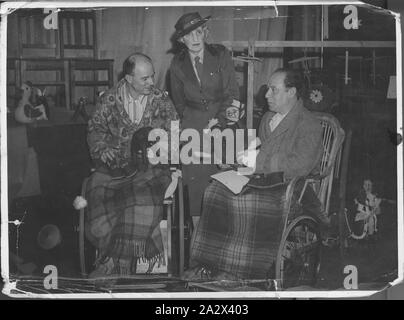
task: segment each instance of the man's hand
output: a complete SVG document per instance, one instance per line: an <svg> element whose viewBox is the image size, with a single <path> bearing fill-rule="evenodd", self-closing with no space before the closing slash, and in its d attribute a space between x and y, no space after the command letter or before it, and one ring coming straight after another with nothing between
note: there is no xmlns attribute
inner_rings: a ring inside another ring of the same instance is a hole
<svg viewBox="0 0 404 320"><path fill-rule="evenodd" d="M247 149L254 149L254 150L260 146L261 145L261 141L259 137L257 137L251 141Z"/></svg>
<svg viewBox="0 0 404 320"><path fill-rule="evenodd" d="M238 152L237 157L237 158L238 163L241 163L246 166L255 170L256 164L256 159L259 152L259 150L252 149L248 149L243 151Z"/></svg>
<svg viewBox="0 0 404 320"><path fill-rule="evenodd" d="M246 166L254 169L255 171L256 163L256 159L259 152L256 148L261 145L261 141L259 137L257 137L257 138L250 142L250 143L247 150L240 151L237 155L237 159L238 163L241 163Z"/></svg>

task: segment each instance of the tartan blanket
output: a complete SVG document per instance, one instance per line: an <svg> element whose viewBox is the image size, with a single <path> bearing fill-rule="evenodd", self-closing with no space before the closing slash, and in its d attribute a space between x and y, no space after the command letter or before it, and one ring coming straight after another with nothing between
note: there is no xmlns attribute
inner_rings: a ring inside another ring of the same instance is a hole
<svg viewBox="0 0 404 320"><path fill-rule="evenodd" d="M126 274L133 272L133 261L140 259L153 263L164 261L164 249L159 225L163 214L163 201L165 191L171 180L170 170L159 167L152 167L143 172L138 172L133 176L120 179L113 179L108 175L96 171L90 178L87 185L86 196L88 203L86 214L86 235L89 240L100 252L99 258L112 257L114 261L117 273Z"/></svg>
<svg viewBox="0 0 404 320"><path fill-rule="evenodd" d="M268 278L273 262L275 262L282 232L282 217L286 186L284 185L267 189L248 189L240 195L235 195L219 181L213 181L208 187L204 194L202 215L193 237L191 246L191 265L200 265L209 267L214 272L224 271L242 279L253 279Z"/></svg>

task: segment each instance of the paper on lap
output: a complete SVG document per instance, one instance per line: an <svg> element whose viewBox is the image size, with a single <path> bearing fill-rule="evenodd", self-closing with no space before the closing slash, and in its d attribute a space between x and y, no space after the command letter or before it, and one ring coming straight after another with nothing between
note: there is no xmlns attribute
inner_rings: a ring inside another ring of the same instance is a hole
<svg viewBox="0 0 404 320"><path fill-rule="evenodd" d="M248 182L250 180L246 176L242 175L237 172L233 170L229 170L229 171L222 172L212 175L211 177L225 185L225 186L235 194L239 194L243 188Z"/></svg>

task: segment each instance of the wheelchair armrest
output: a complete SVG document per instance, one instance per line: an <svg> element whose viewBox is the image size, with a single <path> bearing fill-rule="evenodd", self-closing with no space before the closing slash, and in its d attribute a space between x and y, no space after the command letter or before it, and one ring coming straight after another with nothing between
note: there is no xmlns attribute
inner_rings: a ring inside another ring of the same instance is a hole
<svg viewBox="0 0 404 320"><path fill-rule="evenodd" d="M253 174L250 178L249 183L248 181L247 185L254 188L262 189L265 189L283 185L287 184L287 182L284 178L284 173L282 172L272 172L274 173L266 174Z"/></svg>
<svg viewBox="0 0 404 320"><path fill-rule="evenodd" d="M316 182L318 178L314 175L310 176L297 176L288 181L288 185L286 191L286 197L285 208L286 212L289 212L290 207L291 207L293 195L295 191L296 186L298 182L304 179L304 184L297 201L300 205L303 196L308 184Z"/></svg>

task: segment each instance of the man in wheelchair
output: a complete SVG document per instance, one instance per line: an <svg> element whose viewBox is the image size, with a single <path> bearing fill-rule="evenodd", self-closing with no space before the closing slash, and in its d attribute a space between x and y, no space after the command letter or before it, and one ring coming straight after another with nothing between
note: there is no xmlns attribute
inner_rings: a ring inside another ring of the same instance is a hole
<svg viewBox="0 0 404 320"><path fill-rule="evenodd" d="M171 180L171 175L167 166L150 166L144 159L148 133L153 128L161 128L169 132L170 122L177 119L176 111L168 95L154 87L154 68L150 58L140 52L127 57L123 65L123 77L117 84L102 95L89 122L87 139L91 156L94 162L96 169L89 179L85 194L88 204L86 215L86 236L98 251L96 267L89 277L101 277L109 274L120 275L128 275L136 273L137 261L149 261L149 272L156 262L160 263L165 259L159 223L162 218L164 193Z"/></svg>
<svg viewBox="0 0 404 320"><path fill-rule="evenodd" d="M235 194L219 181L213 181L207 188L204 195L201 219L193 235L191 246L191 255L190 268L185 273L185 279L198 280L206 278L219 280L226 279L267 279L272 265L276 258L282 226L282 216L287 184L283 183L264 188L252 178L240 194ZM239 159L252 168L256 174L263 174L267 177L273 176L282 177L285 182L297 177L319 173L322 150L322 125L304 106L300 94L303 84L300 74L295 71L286 69L278 69L270 78L266 95L270 110L264 116L259 127L260 150L243 151ZM304 194L302 201L304 209L313 215L324 224L328 222L321 209L321 204L310 185Z"/></svg>

